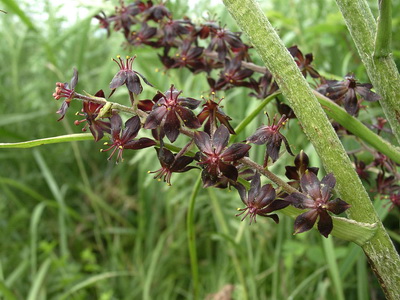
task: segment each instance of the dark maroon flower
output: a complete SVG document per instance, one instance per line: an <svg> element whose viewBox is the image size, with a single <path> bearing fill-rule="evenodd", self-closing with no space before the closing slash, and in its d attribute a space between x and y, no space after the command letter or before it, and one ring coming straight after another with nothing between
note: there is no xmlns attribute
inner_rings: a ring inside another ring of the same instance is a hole
<svg viewBox="0 0 400 300"><path fill-rule="evenodd" d="M97 120L98 115L100 111L104 104L100 104L92 102L85 101L83 104L82 113L78 113L76 114L86 117L80 121L76 120L74 123L76 126L86 121L86 125L82 129L82 131L86 131L88 126L96 142L103 138L104 132L111 133L111 126L110 122L103 121L101 120ZM105 98L104 93L101 89L94 95L97 97Z"/></svg>
<svg viewBox="0 0 400 300"><path fill-rule="evenodd" d="M313 60L313 56L311 53L307 54L304 56L302 52L299 50L297 46L293 46L287 49L290 52L299 68L304 77L306 77L308 73L312 78L319 78L320 76L318 72L311 66L311 64Z"/></svg>
<svg viewBox="0 0 400 300"><path fill-rule="evenodd" d="M111 82L109 87L112 89L111 95L114 93L115 89L125 84L129 91L137 95L141 93L143 89L139 77L140 76L145 83L150 86L154 86L149 82L148 82L146 78L138 72L133 70L132 67L133 62L137 56L131 57L127 56L125 62L120 58L122 57L118 56L117 57L119 61L112 59L117 63L120 68L120 70L114 77Z"/></svg>
<svg viewBox="0 0 400 300"><path fill-rule="evenodd" d="M224 61L230 50L230 47L235 48L243 48L244 45L240 38L240 33L234 33L224 28L219 28L211 31L211 36L212 38L210 44L207 49L209 51L215 50L218 54L218 58L220 61Z"/></svg>
<svg viewBox="0 0 400 300"><path fill-rule="evenodd" d="M248 151L251 147L250 145L237 143L231 145L230 147L226 148L229 141L229 130L222 124L215 132L212 138L206 132L195 132L194 137L194 141L200 151L199 156L199 163L197 163L203 167L202 176L203 184L204 188L217 185L221 178L224 176L235 182L238 176L238 170L232 163L237 161L245 156Z"/></svg>
<svg viewBox="0 0 400 300"><path fill-rule="evenodd" d="M159 181L163 180L165 182L169 185L171 185L171 179L172 173L181 173L186 172L196 167L192 166L188 166L194 159L194 157L174 155L171 151L163 147L162 148L156 149L161 166L161 168L155 171L148 173L154 173L157 175L153 178L160 180Z"/></svg>
<svg viewBox="0 0 400 300"><path fill-rule="evenodd" d="M213 101L215 100L215 93L212 93L213 97L213 100L209 99L203 105L203 110L199 113L197 117L202 125L205 121L204 131L210 135L211 133L211 124L215 124L213 126L217 127L217 119L219 122L219 124L224 124L227 128L231 134L236 134L233 128L229 122L232 119L224 113L221 109L220 102L224 99L222 98L217 102Z"/></svg>
<svg viewBox="0 0 400 300"><path fill-rule="evenodd" d="M368 83L361 84L357 82L353 74L348 74L343 81L328 80L322 85L317 89L322 93L334 101L339 104L343 104L347 112L351 115L357 115L361 105L360 106L361 99L371 102L377 101L381 99L379 95L371 91L372 85ZM357 95L361 97L360 101L358 100Z"/></svg>
<svg viewBox="0 0 400 300"><path fill-rule="evenodd" d="M55 92L54 91L53 96L57 101L61 98L66 98L62 104L60 108L56 113L60 114L61 115L58 121L62 120L64 117L68 108L69 108L71 102L75 95L75 87L78 81L78 71L74 67L73 72L73 76L71 79L70 83L63 83L57 82Z"/></svg>
<svg viewBox="0 0 400 300"><path fill-rule="evenodd" d="M171 45L174 43L176 36L183 37L181 36L187 34L192 30L193 26L190 21L186 20L174 20L170 19L164 24L163 29L164 36L163 39L163 44Z"/></svg>
<svg viewBox="0 0 400 300"><path fill-rule="evenodd" d="M327 213L329 211L337 215L347 210L350 206L349 204L339 198L330 201L332 194L331 192L336 183L336 180L332 173L328 174L320 181L313 172L306 171L302 177L300 183L303 193L296 192L289 195L283 200L290 202L290 204L299 209L309 209L308 211L298 216L295 221L295 234L304 232L311 229L319 217L318 224L318 229L321 234L326 237L330 234L333 228L332 217Z"/></svg>
<svg viewBox="0 0 400 300"><path fill-rule="evenodd" d="M155 46L158 44L157 43L153 41L149 41L149 39L153 38L157 33L157 28L153 27L149 27L147 23L143 23L140 30L138 32L134 31L129 35L127 39L130 45L139 46L143 44L151 46Z"/></svg>
<svg viewBox="0 0 400 300"><path fill-rule="evenodd" d="M155 141L148 138L141 138L137 140L134 140L138 133L140 129L140 118L137 116L132 117L125 122L125 127L126 128L122 129L122 119L118 114L114 114L111 118L111 144L109 148L104 150L102 148L100 152L105 152L114 149L108 159L109 161L118 149L118 152L116 162L122 161L123 159L122 154L125 149L133 149L135 150L150 147L156 145ZM109 145L107 142L105 145Z"/></svg>
<svg viewBox="0 0 400 300"><path fill-rule="evenodd" d="M198 28L196 28L196 32L194 34L195 36L201 38L199 39L204 39L208 38L211 33L211 32L215 32L221 27L215 22L216 21L210 20L200 24Z"/></svg>
<svg viewBox="0 0 400 300"><path fill-rule="evenodd" d="M254 72L249 69L241 69L241 59L237 56L230 60L225 58L225 65L224 70L220 72L220 77L217 81L214 86L212 86L213 90L220 90L224 88L228 88L234 86L240 86L251 87L251 83L243 80L251 76Z"/></svg>
<svg viewBox="0 0 400 300"><path fill-rule="evenodd" d="M171 66L171 68L183 67L187 67L188 69L194 73L198 73L204 69L204 63L201 57L203 53L204 48L202 47L192 46L192 42L189 40L185 40L179 48L180 52L176 54L174 58L174 62Z"/></svg>
<svg viewBox="0 0 400 300"><path fill-rule="evenodd" d="M158 5L153 5L152 1L147 1L147 8L144 13L145 15L145 21L152 20L156 22L157 22L163 19L164 17L171 18L172 16L171 12L165 7L164 3L156 4Z"/></svg>
<svg viewBox="0 0 400 300"><path fill-rule="evenodd" d="M295 166L287 166L285 167L286 171L285 176L290 179L294 180L294 182L299 183L299 182L301 178L305 173L307 171L314 173L316 175L318 175L319 168L313 167L309 167L309 159L305 152L302 149L300 152L295 158L294 162ZM299 184L293 185L292 183L292 186L296 186Z"/></svg>
<svg viewBox="0 0 400 300"><path fill-rule="evenodd" d="M268 157L270 156L274 163L279 157L279 152L282 142L283 141L288 152L292 155L294 155L291 150L288 143L287 139L279 132L282 127L286 124L287 119L285 115L283 115L276 125L275 123L276 117L276 114L271 125L264 125L257 129L255 133L247 139L247 142L252 143L259 145L266 144L266 155L264 161L264 166L266 166L268 161Z"/></svg>
<svg viewBox="0 0 400 300"><path fill-rule="evenodd" d="M176 89L171 85L170 89L164 93L158 92L157 95L152 99L156 103L153 108L153 109L147 118L145 123L144 128L149 129L154 129L158 126L161 125L167 137L171 142L175 141L179 134L179 130L181 127L181 122L190 129L198 129L201 125L196 116L191 110L197 108L200 103L200 101L190 98L178 97L183 92Z"/></svg>
<svg viewBox="0 0 400 300"><path fill-rule="evenodd" d="M245 188L242 184L238 183L234 184L234 186L238 191L240 195L242 202L247 206L242 209L237 210L242 212L236 215L238 216L245 213L244 218L243 216L242 221L249 215L250 217L250 225L253 221L256 223L256 215L272 218L275 222L275 223L279 223L279 219L278 215L274 214L268 214L274 211L282 209L291 204L286 201L276 199L276 193L274 189L271 184L268 184L261 186L260 174L257 172L254 176L251 182L251 186L247 194Z"/></svg>
<svg viewBox="0 0 400 300"><path fill-rule="evenodd" d="M255 90L255 93L250 93L249 96L253 96L259 99L264 99L276 92L279 88L277 84L274 80L272 74L267 70L264 75L260 77L258 81L253 80L255 79L250 78L251 83L250 87Z"/></svg>

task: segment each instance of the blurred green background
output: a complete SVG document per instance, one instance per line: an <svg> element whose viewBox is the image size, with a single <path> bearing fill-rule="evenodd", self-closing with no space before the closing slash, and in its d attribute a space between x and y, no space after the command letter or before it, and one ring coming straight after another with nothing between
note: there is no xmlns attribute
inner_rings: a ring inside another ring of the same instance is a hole
<svg viewBox="0 0 400 300"><path fill-rule="evenodd" d="M159 169L154 149L124 152L125 162L118 165L106 160L107 155L99 152L102 144L88 141L43 146L32 149L0 149L0 299L192 299L192 275L188 248L186 219L189 199L199 172L176 174L172 177L172 187L156 181L146 171ZM102 88L108 93L108 84L118 69L111 57L137 54L135 68L154 84L155 88L145 87L142 99L151 98L157 90L165 91L172 83L187 96L199 99L208 88L204 75L193 76L186 71L155 72L161 65L155 52L149 48L135 49L126 47L121 33L106 34L91 17L102 10L110 15L118 1L96 1L89 5L76 1L67 2L3 0L0 5L8 14L0 13L0 92L0 142L15 142L81 132L73 123L81 104L73 103L65 119L59 123L55 112L62 103L51 98L56 81L69 82L74 66L79 70L78 92L84 90L92 94ZM251 226L235 217L236 208L243 206L235 191L209 189L200 191L195 208L195 226L201 299L218 299L212 295L224 290L235 299L382 299L382 295L360 249L354 245L330 238L326 240L315 231L293 236L293 220L283 215L278 227L268 219L260 219ZM352 71L361 82L369 81L339 12L333 0L270 0L260 1L268 16L287 46L298 45L304 54L312 52L315 58L314 65L327 78L340 78ZM237 29L222 5L200 0L195 6L184 1L170 1L166 4L176 17L188 16L200 22L209 12L233 31ZM235 89L225 94L224 106L234 126L259 103L248 96L248 90ZM313 166L319 166L319 160L294 120L285 131L295 153L303 149L310 155ZM272 169L284 176L284 165L293 165L293 158L285 154ZM400 32L394 32L393 43L395 60L400 62ZM239 138L250 135L266 118L261 114ZM400 2L393 1L393 29L400 23ZM127 95L122 89L113 96L113 101L128 104ZM381 112L378 108L360 116L366 120ZM260 149L252 154L260 161L265 149ZM369 1L376 15L378 1ZM273 104L266 109L274 113Z"/></svg>

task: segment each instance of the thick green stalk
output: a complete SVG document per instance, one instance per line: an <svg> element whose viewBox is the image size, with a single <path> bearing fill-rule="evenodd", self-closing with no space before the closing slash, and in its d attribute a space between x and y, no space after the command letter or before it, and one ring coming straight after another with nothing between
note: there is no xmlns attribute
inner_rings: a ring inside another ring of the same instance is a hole
<svg viewBox="0 0 400 300"><path fill-rule="evenodd" d="M378 217L364 188L352 165L348 156L307 82L300 72L292 57L255 0L224 0L225 5L242 30L246 33L250 41L261 57L265 64L274 76L283 94L288 100L298 119L301 123L305 133L314 146L320 157L327 172L332 172L337 180L336 190L340 197L352 205L348 216L359 222L373 223L377 222L378 228L376 235L362 247L370 260L372 267L380 281L383 289L389 299L400 299L399 280L400 259L391 241Z"/></svg>
<svg viewBox="0 0 400 300"><path fill-rule="evenodd" d="M377 92L382 96L381 105L395 135L400 144L400 76L392 56L387 54L382 56L375 52L375 42L381 43L383 36L382 30L377 35L377 24L373 16L366 0L336 0L343 16L346 24L358 50L361 59L367 71L369 77ZM381 12L381 17L388 18L391 12L386 9ZM384 31L388 30L387 25L381 24L380 26L384 28ZM385 22L391 22L391 20L386 19ZM388 45L384 46L388 50ZM385 7L389 4L388 2Z"/></svg>
<svg viewBox="0 0 400 300"><path fill-rule="evenodd" d="M377 32L375 42L375 47L374 54L376 58L386 57L391 54L392 31L392 0L379 0L379 15L377 27Z"/></svg>

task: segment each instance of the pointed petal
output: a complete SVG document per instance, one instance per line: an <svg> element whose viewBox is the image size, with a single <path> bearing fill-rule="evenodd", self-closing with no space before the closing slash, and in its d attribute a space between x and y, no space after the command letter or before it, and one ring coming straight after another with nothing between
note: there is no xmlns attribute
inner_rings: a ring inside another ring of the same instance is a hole
<svg viewBox="0 0 400 300"><path fill-rule="evenodd" d="M301 178L300 183L303 192L304 192L309 195L314 199L320 198L321 197L320 188L320 182L316 175L314 173L310 172L306 172Z"/></svg>
<svg viewBox="0 0 400 300"><path fill-rule="evenodd" d="M318 229L321 234L325 237L327 238L328 236L331 232L333 228L333 226L332 217L325 211L321 211L319 214Z"/></svg>
<svg viewBox="0 0 400 300"><path fill-rule="evenodd" d="M111 82L110 83L109 88L112 89L117 89L115 88L119 87L124 84L127 78L126 72L124 71L119 71L113 78Z"/></svg>
<svg viewBox="0 0 400 300"><path fill-rule="evenodd" d="M195 129L199 128L201 125L195 114L190 110L187 109L183 107L178 107L177 106L176 111L182 120L183 122L188 128Z"/></svg>
<svg viewBox="0 0 400 300"><path fill-rule="evenodd" d="M126 142L134 138L138 134L140 127L140 118L137 116L133 116L125 122L125 128L123 132L122 137L121 139Z"/></svg>
<svg viewBox="0 0 400 300"><path fill-rule="evenodd" d="M251 147L250 145L246 144L234 143L236 144L233 144L224 151L221 155L222 160L226 162L233 162L238 160L244 157L248 152Z"/></svg>
<svg viewBox="0 0 400 300"><path fill-rule="evenodd" d="M138 95L142 92L143 88L140 82L140 80L138 76L132 71L129 71L129 73L127 73L126 81L126 85L128 89L128 90L137 95Z"/></svg>
<svg viewBox="0 0 400 300"><path fill-rule="evenodd" d="M330 199L331 195L331 191L334 187L336 183L336 180L333 174L334 173L329 173L322 179L320 184L321 190L321 194L322 198L326 200L326 201Z"/></svg>
<svg viewBox="0 0 400 300"><path fill-rule="evenodd" d="M229 141L229 132L227 128L223 125L219 126L221 127L218 127L214 134L213 140L213 144L215 148L216 153L220 154L222 151L227 145Z"/></svg>
<svg viewBox="0 0 400 300"><path fill-rule="evenodd" d="M237 181L238 173L237 169L233 165L222 163L224 162L220 162L218 166L223 175L230 179L234 181Z"/></svg>
<svg viewBox="0 0 400 300"><path fill-rule="evenodd" d="M295 234L301 233L309 230L312 229L317 219L318 215L318 214L317 210L311 210L302 214L297 217L294 223Z"/></svg>
<svg viewBox="0 0 400 300"><path fill-rule="evenodd" d="M122 126L122 120L121 118L117 113L110 118L111 124L111 133L113 140L118 139L119 139Z"/></svg>
<svg viewBox="0 0 400 300"><path fill-rule="evenodd" d="M261 186L260 174L257 171L251 182L250 191L249 189L248 196L248 200L249 202L253 202L255 201L257 196L259 193Z"/></svg>
<svg viewBox="0 0 400 300"><path fill-rule="evenodd" d="M155 106L147 118L145 123L144 126L145 129L153 129L160 125L163 119L167 113L167 110L165 106Z"/></svg>
<svg viewBox="0 0 400 300"><path fill-rule="evenodd" d="M132 140L125 144L124 147L126 149L132 149L136 150L145 148L150 147L156 145L156 143L154 140L147 138L141 138L137 140Z"/></svg>
<svg viewBox="0 0 400 300"><path fill-rule="evenodd" d="M337 215L344 212L345 211L352 206L339 198L335 198L337 199L328 202L328 207L327 209L331 212Z"/></svg>
<svg viewBox="0 0 400 300"><path fill-rule="evenodd" d="M177 116L174 110L170 110L167 114L164 125L164 130L167 137L171 142L174 142L177 138L180 132L179 131L180 125L180 121Z"/></svg>
<svg viewBox="0 0 400 300"><path fill-rule="evenodd" d="M206 133L204 132L198 131L194 133L194 142L201 152L208 154L212 154L213 152L213 148L212 148L210 136Z"/></svg>

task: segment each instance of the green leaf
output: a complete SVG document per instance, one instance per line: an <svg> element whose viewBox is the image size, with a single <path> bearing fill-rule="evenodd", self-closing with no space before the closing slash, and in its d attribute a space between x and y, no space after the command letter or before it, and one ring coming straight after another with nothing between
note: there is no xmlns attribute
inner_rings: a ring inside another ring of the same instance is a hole
<svg viewBox="0 0 400 300"><path fill-rule="evenodd" d="M1 0L1 2L5 4L8 9L9 14L13 13L18 16L25 25L27 25L28 28L36 32L37 32L37 30L33 23L32 23L30 19L18 5L16 1L12 0Z"/></svg>

